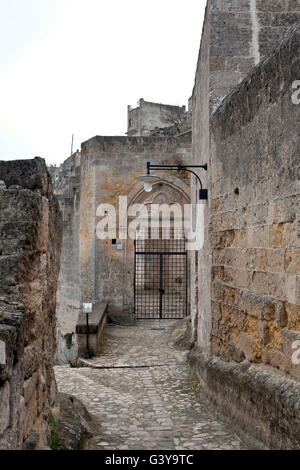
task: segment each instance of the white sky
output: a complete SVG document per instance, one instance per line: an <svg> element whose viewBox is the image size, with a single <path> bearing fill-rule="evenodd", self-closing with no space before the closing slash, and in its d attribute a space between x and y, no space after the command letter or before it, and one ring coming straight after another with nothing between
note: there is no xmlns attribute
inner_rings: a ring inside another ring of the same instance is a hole
<svg viewBox="0 0 300 470"><path fill-rule="evenodd" d="M71 137L75 133L74 149L80 148L80 143L96 135L124 135L127 129L127 104L136 105L139 98L167 104L185 105L192 92L206 0L104 0L0 0L0 159L4 160L42 156L50 163L60 163L70 155Z"/></svg>

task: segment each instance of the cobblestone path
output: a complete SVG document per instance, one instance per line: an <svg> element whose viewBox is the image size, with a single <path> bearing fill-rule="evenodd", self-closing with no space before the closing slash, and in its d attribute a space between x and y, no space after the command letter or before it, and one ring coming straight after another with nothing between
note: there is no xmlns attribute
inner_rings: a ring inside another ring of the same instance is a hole
<svg viewBox="0 0 300 470"><path fill-rule="evenodd" d="M174 322L170 321L141 321L134 327L107 326L101 356L87 362L88 367L78 368L70 368L66 366L56 366L55 371L59 390L73 395L82 400L98 424L98 432L86 444L87 449L125 450L129 449L166 450L229 449L236 450L245 448L231 428L217 420L213 413L202 404L199 392L190 375L186 360L186 352L179 351L169 344L170 330Z"/></svg>

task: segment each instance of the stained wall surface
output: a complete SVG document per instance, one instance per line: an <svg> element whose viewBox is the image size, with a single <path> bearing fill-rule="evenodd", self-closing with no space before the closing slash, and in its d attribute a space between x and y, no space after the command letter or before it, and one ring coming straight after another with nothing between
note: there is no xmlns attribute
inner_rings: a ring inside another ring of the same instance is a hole
<svg viewBox="0 0 300 470"><path fill-rule="evenodd" d="M6 450L19 449L42 449L49 446L49 432L50 411L56 396L56 387L53 369L55 355L56 295L60 258L62 235L62 218L57 201L53 194L51 181L44 160L37 158L33 160L0 161L0 336L0 449Z"/></svg>

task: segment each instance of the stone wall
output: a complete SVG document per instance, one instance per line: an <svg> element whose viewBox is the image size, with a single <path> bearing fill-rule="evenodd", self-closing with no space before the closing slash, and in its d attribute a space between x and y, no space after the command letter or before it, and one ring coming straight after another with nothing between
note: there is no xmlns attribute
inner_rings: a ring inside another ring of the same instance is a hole
<svg viewBox="0 0 300 470"><path fill-rule="evenodd" d="M300 247L299 216L300 192L299 181L300 155L298 126L300 115L300 105L294 104L292 98L294 81L299 80L300 29L294 26L268 57L252 70L245 80L227 96L211 118L210 125L210 141L206 145L209 167L209 202L206 215L206 244L199 254L199 304L197 346L191 356L191 362L203 388L218 410L237 425L270 448L300 448L299 433L299 408L297 404L299 395L300 365L291 361L296 341L300 341ZM203 106L201 91L197 83L195 123L199 124L207 114L208 106ZM203 142L198 141L202 133L195 133L193 148L203 151ZM200 63L205 63L207 55L203 54ZM200 275L206 269L208 276Z"/></svg>
<svg viewBox="0 0 300 470"><path fill-rule="evenodd" d="M296 0L209 0L206 20L206 24L210 31L209 55L210 59L210 107L212 111L218 107L224 97L248 74L249 70L261 60L266 57L284 32L292 25L300 20L300 3Z"/></svg>
<svg viewBox="0 0 300 470"><path fill-rule="evenodd" d="M70 362L75 364L77 356L77 344L75 332L75 327L80 311L81 300L80 285L79 242L80 206L81 157L80 151L77 151L58 167L49 167L49 172L53 181L54 189L63 217L63 239L61 260L58 284L57 299L57 340L56 363L61 364Z"/></svg>
<svg viewBox="0 0 300 470"><path fill-rule="evenodd" d="M52 192L52 185L43 159L37 158L33 160L0 162L0 310L0 449L44 448L48 444L50 408L55 399L56 388L53 370L55 350L55 324L56 294L61 245L62 224L61 217L57 202Z"/></svg>
<svg viewBox="0 0 300 470"><path fill-rule="evenodd" d="M244 79L254 65L271 51L282 34L294 23L300 20L300 2L286 0L282 1L272 0L265 1L255 0L208 0L207 5L193 93L193 123L192 127L193 141L192 159L195 164L202 164L210 160L210 117L218 108L226 95ZM211 274L211 255L209 231L211 199L209 199L206 210L205 221L205 244L204 249L195 254L191 261L191 311L195 337L201 347L209 354L210 345L211 311L210 293L207 289L207 281ZM196 193L193 186L192 197Z"/></svg>
<svg viewBox="0 0 300 470"><path fill-rule="evenodd" d="M300 106L292 103L293 82L300 77L299 53L300 49L300 33L297 29L293 34L289 33L269 58L253 71L245 81L225 99L224 103L214 115L211 128L211 162L210 185L211 201L210 224L212 267L212 352L224 358L240 361L246 357L249 361L270 363L300 378L300 369L291 364L291 341L300 337L300 301L300 238L299 225L300 191L299 185L300 145L298 126L300 115Z"/></svg>
<svg viewBox="0 0 300 470"><path fill-rule="evenodd" d="M127 136L147 136L151 135L151 131L156 128L165 128L178 123L185 117L185 106L182 107L150 102L140 99L139 106L133 109L129 105L128 110L128 127Z"/></svg>
<svg viewBox="0 0 300 470"><path fill-rule="evenodd" d="M181 138L169 137L106 137L98 136L82 144L82 168L80 206L80 254L81 276L81 291L83 301L107 301L109 306L109 312L116 314L128 313L133 314L134 304L133 290L134 278L134 243L132 239L122 239L117 229L113 245L111 239L101 240L97 239L96 226L102 217L95 217L97 208L100 204L110 204L115 207L117 216L117 226L119 222L119 196L126 196L128 205L140 203L149 204L154 201L158 203L169 202L188 203L189 181L186 175L173 172L165 172L159 175L161 179L155 184L151 193L146 193L138 176L145 174L147 162L171 164L175 162L182 163L189 161L191 153L191 139L189 134ZM126 222L130 224L130 216Z"/></svg>

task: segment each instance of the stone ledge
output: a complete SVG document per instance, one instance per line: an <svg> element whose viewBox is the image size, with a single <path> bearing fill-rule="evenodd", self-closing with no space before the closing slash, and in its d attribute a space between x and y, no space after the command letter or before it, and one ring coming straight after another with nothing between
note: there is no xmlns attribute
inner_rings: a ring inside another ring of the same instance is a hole
<svg viewBox="0 0 300 470"><path fill-rule="evenodd" d="M89 314L89 349L90 353L94 356L97 354L100 340L103 331L106 323L108 310L108 306L107 302L98 302L93 305L93 309L91 314ZM76 331L78 342L78 356L84 356L86 349L86 335L87 331L86 326L86 314L81 313L78 321L76 327Z"/></svg>
<svg viewBox="0 0 300 470"><path fill-rule="evenodd" d="M26 160L4 161L0 161L0 180L4 181L8 189L11 186L17 186L34 191L37 190L44 196L48 196L49 182L45 161L39 157L35 157L37 158Z"/></svg>
<svg viewBox="0 0 300 470"><path fill-rule="evenodd" d="M98 302L93 305L93 309L91 314L89 314L89 333L94 334L98 332L98 329L103 319L107 312L108 306L107 302ZM76 334L86 334L86 314L81 313L78 320L76 327Z"/></svg>
<svg viewBox="0 0 300 470"><path fill-rule="evenodd" d="M285 450L290 449L300 449L300 383L286 374L270 366L240 363L225 362L214 356L209 359L205 358L201 350L195 347L189 355L189 362L193 373L199 382L200 386L207 398L208 402L220 415L224 419L231 423L244 438L256 447Z"/></svg>

